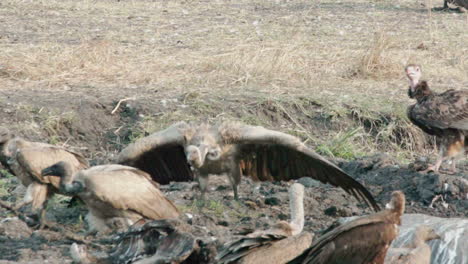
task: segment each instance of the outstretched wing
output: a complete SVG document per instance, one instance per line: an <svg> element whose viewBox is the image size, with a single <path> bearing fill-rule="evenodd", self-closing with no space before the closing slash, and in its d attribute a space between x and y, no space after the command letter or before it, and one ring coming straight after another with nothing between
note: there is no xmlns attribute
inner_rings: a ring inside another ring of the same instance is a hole
<svg viewBox="0 0 468 264"><path fill-rule="evenodd" d="M468 130L468 90L462 90L458 91L454 90L450 90L441 94L430 97L424 101L408 108L408 116L412 122L429 134L438 135L437 131L443 129L451 129ZM432 130L435 133L431 133Z"/></svg>
<svg viewBox="0 0 468 264"><path fill-rule="evenodd" d="M235 123L225 123L219 127L219 132L226 144L238 144L240 149L239 155L240 164L243 174L251 177L255 180L266 181L273 181L297 179L303 177L309 177L341 188L354 196L359 200L363 200L376 211L381 210L371 194L366 188L338 167L313 151L301 142L298 138L281 132L270 130L257 126L252 126Z"/></svg>
<svg viewBox="0 0 468 264"><path fill-rule="evenodd" d="M369 218L363 217L338 227L327 233L313 242L310 248L303 252L300 256L289 262L289 264L307 263L310 264L328 264L351 263L359 264L374 263L382 263L387 250L396 235L393 224L383 222L377 218ZM380 259L382 262L375 262Z"/></svg>
<svg viewBox="0 0 468 264"><path fill-rule="evenodd" d="M42 176L41 172L43 169L53 165L58 162L64 161L71 165L75 172L89 167L89 164L81 154L67 150L63 148L41 143L31 143L31 147L22 148L18 149L15 156L18 167L24 172L31 176L36 180L42 183L49 183L58 188L59 186L60 178L53 176Z"/></svg>
<svg viewBox="0 0 468 264"><path fill-rule="evenodd" d="M142 138L131 144L121 151L117 158L117 163L138 168L150 174L153 180L161 184L167 184L172 181L190 181L194 178L186 159L184 148L187 135L191 130L190 126L184 122L180 122L173 125L164 130L155 133L147 137Z"/></svg>
<svg viewBox="0 0 468 264"><path fill-rule="evenodd" d="M175 218L179 216L179 211L175 205L160 191L156 183L152 181L149 175L138 169L126 166L113 164L114 165L106 165L96 166L80 172L75 176L75 180L83 180L87 190L100 200L108 203L117 209L134 211L150 219L156 219Z"/></svg>

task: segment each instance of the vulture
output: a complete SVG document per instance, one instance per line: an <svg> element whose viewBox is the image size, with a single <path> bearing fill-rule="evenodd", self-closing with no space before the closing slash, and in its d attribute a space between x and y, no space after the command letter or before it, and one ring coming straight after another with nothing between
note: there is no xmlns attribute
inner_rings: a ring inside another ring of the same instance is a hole
<svg viewBox="0 0 468 264"><path fill-rule="evenodd" d="M89 228L89 232L97 232L101 234L108 232L112 228L113 220L124 220L124 224L129 226L141 219L158 219L175 218L179 216L179 212L175 205L163 195L159 189L159 185L153 181L148 174L136 168L115 164L95 166L75 173L71 164L67 162L61 161L53 165L42 170L42 177L53 175L58 176L60 180L60 191L65 194L79 197L83 200L89 210L87 217Z"/></svg>
<svg viewBox="0 0 468 264"><path fill-rule="evenodd" d="M90 264L124 264L131 263L138 264L171 263L210 263L216 253L216 249L213 242L206 243L192 235L191 227L183 222L179 219L162 219L149 222L143 224L137 223L126 232L118 236L116 240L117 244L109 252L105 253L101 252L97 254L88 252L86 246L82 245L73 244L70 249L71 255L75 263Z"/></svg>
<svg viewBox="0 0 468 264"><path fill-rule="evenodd" d="M291 186L289 191L291 212L291 222L280 221L271 229L264 231L257 231L239 239L229 243L223 247L218 254L216 263L223 264L233 263L246 264L264 263L275 264L280 264L285 263L300 255L303 251L309 247L312 241L313 235L305 232L301 234L304 224L304 213L303 204L304 186L298 183L296 183Z"/></svg>
<svg viewBox="0 0 468 264"><path fill-rule="evenodd" d="M410 83L409 92L409 97L416 100L416 103L408 107L407 114L411 122L428 134L436 136L441 139L441 144L439 152L439 156L435 164L430 166L425 172L433 171L438 172L443 161L447 159L452 159L451 173L456 173L456 162L458 157L463 155L464 151L468 146L468 90L455 90L451 89L439 94L431 91L426 81L420 80L421 76L421 66L410 63L405 70Z"/></svg>
<svg viewBox="0 0 468 264"><path fill-rule="evenodd" d="M27 189L23 202L15 206L15 210L18 210L24 206L32 203L32 210L39 213L39 227L42 228L47 225L45 215L45 211L47 200L55 193L65 194L60 191L59 185L60 179L54 175L46 176L41 175L41 170L60 161L67 161L70 165L70 170L73 172L89 167L88 163L82 155L64 148L48 144L28 141L13 135L8 129L0 127L0 160L20 181Z"/></svg>
<svg viewBox="0 0 468 264"><path fill-rule="evenodd" d="M198 182L202 200L207 189L209 174L227 174L234 192L234 197L238 199L237 188L242 175L246 175L257 181L276 181L297 179L303 177L309 177L342 188L348 193L352 194L359 200L363 200L376 211L380 209L370 192L362 185L351 177L338 167L313 151L294 136L257 126L252 126L234 122L225 122L218 125L198 124L188 124L184 122L179 122L163 130L140 139L123 149L117 158L117 163L135 167L147 172L160 184L166 184L172 181L189 181L195 178Z"/></svg>
<svg viewBox="0 0 468 264"><path fill-rule="evenodd" d="M440 235L435 232L435 230L426 225L422 225L417 227L414 233L411 241L403 248L390 248L385 259L385 264L430 264L431 260L431 248L426 242L436 239L441 239Z"/></svg>
<svg viewBox="0 0 468 264"><path fill-rule="evenodd" d="M383 264L388 249L393 240L397 237L401 223L401 217L405 208L405 195L400 191L394 191L391 200L387 205L387 209L365 217L361 217L341 225L324 234L313 242L311 246L307 249L298 257L287 263L292 264L302 263L306 264L341 264L345 263L360 264Z"/></svg>

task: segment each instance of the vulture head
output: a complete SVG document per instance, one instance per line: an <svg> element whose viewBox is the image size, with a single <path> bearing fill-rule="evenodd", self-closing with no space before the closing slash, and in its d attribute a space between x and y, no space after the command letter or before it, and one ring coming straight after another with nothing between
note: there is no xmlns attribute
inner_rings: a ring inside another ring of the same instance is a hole
<svg viewBox="0 0 468 264"><path fill-rule="evenodd" d="M402 215L403 215L405 208L405 196L403 192L401 191L394 191L392 193L390 202L386 204L386 209L387 209L393 212L400 217Z"/></svg>
<svg viewBox="0 0 468 264"><path fill-rule="evenodd" d="M420 225L416 230L415 234L425 242L428 241L436 239L442 239L442 238L439 234L438 235L434 229L426 225Z"/></svg>
<svg viewBox="0 0 468 264"><path fill-rule="evenodd" d="M0 127L0 144L4 144L5 143L14 137L12 133L7 129L3 127Z"/></svg>
<svg viewBox="0 0 468 264"><path fill-rule="evenodd" d="M218 140L215 133L210 133L211 131L207 131L201 127L201 131L194 135L189 142L185 150L187 158L188 163L196 168L202 167L205 163L206 159L214 161L221 159L222 150L219 144L220 140Z"/></svg>
<svg viewBox="0 0 468 264"><path fill-rule="evenodd" d="M411 64L407 66L406 65L405 71L410 83L410 85L408 93L409 97L412 98L417 99L427 95L431 94L431 92L428 85L426 81L420 81L422 72L421 67L421 66L415 64Z"/></svg>
<svg viewBox="0 0 468 264"><path fill-rule="evenodd" d="M73 170L72 165L64 161L61 161L57 163L42 170L41 173L42 176L56 176L61 178L60 182L60 186L61 190L65 193L79 192L84 188L80 182L72 182Z"/></svg>

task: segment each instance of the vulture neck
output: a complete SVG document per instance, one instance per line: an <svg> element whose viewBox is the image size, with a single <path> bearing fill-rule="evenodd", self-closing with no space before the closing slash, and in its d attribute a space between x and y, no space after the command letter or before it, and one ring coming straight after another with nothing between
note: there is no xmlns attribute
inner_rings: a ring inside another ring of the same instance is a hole
<svg viewBox="0 0 468 264"><path fill-rule="evenodd" d="M293 236L301 233L304 226L304 209L303 205L304 187L300 184L296 183L291 186L289 193L291 216L291 220L290 225L292 229L292 234Z"/></svg>
<svg viewBox="0 0 468 264"><path fill-rule="evenodd" d="M416 248L421 246L425 244L426 240L424 235L417 231L416 231L413 236L413 238L410 244L409 245L410 248Z"/></svg>
<svg viewBox="0 0 468 264"><path fill-rule="evenodd" d="M419 103L425 100L430 96L434 94L433 93L429 87L427 81L420 81L417 79L415 80L411 79L410 81L410 85L408 93L410 98L415 99L416 99L418 103Z"/></svg>

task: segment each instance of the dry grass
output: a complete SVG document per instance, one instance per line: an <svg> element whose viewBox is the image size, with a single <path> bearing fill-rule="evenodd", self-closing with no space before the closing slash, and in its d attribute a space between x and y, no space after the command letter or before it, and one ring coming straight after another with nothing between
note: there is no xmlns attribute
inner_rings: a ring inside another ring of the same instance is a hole
<svg viewBox="0 0 468 264"><path fill-rule="evenodd" d="M406 96L406 82L401 68L409 62L422 64L425 76L436 90L467 87L468 81L467 18L465 14L429 13L419 2L404 0L398 2L357 0L338 2L330 0L316 1L300 0L284 1L242 0L238 1L164 0L159 1L141 0L124 1L96 0L50 0L44 1L4 0L0 5L0 89L36 89L53 90L71 87L76 92L104 95L109 93L136 94L140 99L156 89L158 98L172 98L184 94L214 95L226 98L259 98L267 100L287 97L294 101L304 97L321 103L329 114L343 117L349 114L349 109L359 108L361 113L368 113L368 120L379 119L379 115L392 116L399 119L374 135L377 142L382 135L394 137L402 125L406 125L404 110L410 102ZM197 118L188 116L183 112L162 113L156 120L166 124L169 120ZM204 104L197 102L198 114L228 110ZM289 129L308 138L315 136L295 122L295 127ZM254 115L241 118L252 123L257 122ZM146 120L142 130L156 129ZM398 143L405 140L393 139ZM352 139L359 142L359 136Z"/></svg>

